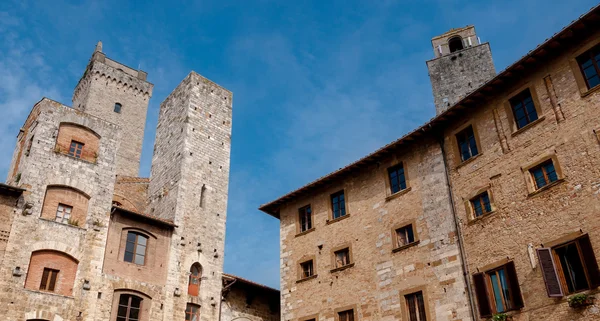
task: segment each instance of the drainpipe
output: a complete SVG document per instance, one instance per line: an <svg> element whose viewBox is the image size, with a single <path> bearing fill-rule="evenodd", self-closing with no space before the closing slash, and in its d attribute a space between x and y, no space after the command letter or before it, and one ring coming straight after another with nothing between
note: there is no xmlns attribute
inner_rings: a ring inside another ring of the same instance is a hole
<svg viewBox="0 0 600 321"><path fill-rule="evenodd" d="M473 298L471 281L469 277L469 272L463 242L462 235L459 222L455 208L455 204L453 196L451 183L449 169L447 161L447 156L444 147L444 137L440 136L438 141L440 146L444 163L445 173L447 182L447 186L448 192L450 199L451 210L455 225L458 241L459 253L461 258L463 270L463 275L467 286L470 309L471 316L473 321L477 320L474 300Z"/></svg>

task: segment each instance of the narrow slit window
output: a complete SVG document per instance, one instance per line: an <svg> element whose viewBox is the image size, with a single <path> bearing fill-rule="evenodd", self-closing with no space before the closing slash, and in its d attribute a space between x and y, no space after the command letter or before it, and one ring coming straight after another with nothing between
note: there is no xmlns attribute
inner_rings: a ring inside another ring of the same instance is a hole
<svg viewBox="0 0 600 321"><path fill-rule="evenodd" d="M48 268L44 268L40 285L40 290L43 291L53 292L55 291L56 283L59 271L59 270L52 269Z"/></svg>
<svg viewBox="0 0 600 321"><path fill-rule="evenodd" d="M456 135L459 150L462 161L465 161L477 155L478 155L478 149L473 128L472 126L469 126L463 130Z"/></svg>
<svg viewBox="0 0 600 321"><path fill-rule="evenodd" d="M475 217L479 217L492 211L492 209L489 195L487 191L485 191L474 198L470 200L473 211Z"/></svg>
<svg viewBox="0 0 600 321"><path fill-rule="evenodd" d="M538 119L538 116L531 93L529 89L525 89L525 90L509 100L517 126L519 129Z"/></svg>
<svg viewBox="0 0 600 321"><path fill-rule="evenodd" d="M80 142L72 140L70 146L70 147L68 155L77 158L81 158L81 156L84 144Z"/></svg>
<svg viewBox="0 0 600 321"><path fill-rule="evenodd" d="M530 170L535 186L535 189L539 189L549 184L558 180L558 177L553 161L549 160L531 169Z"/></svg>
<svg viewBox="0 0 600 321"><path fill-rule="evenodd" d="M312 212L311 207L312 206L308 205L306 206L299 209L299 210L300 232L304 232L310 230L312 227Z"/></svg>
<svg viewBox="0 0 600 321"><path fill-rule="evenodd" d="M407 188L405 173L405 171L402 163L399 164L392 167L388 168L388 173L391 191L392 194L396 193Z"/></svg>
<svg viewBox="0 0 600 321"><path fill-rule="evenodd" d="M600 85L600 45L598 45L584 53L577 58L577 61L586 83L588 89L590 89Z"/></svg>
<svg viewBox="0 0 600 321"><path fill-rule="evenodd" d="M147 242L148 238L146 236L136 233L132 232L128 232L127 237L124 257L124 261L134 263L140 265L144 265L145 261Z"/></svg>
<svg viewBox="0 0 600 321"><path fill-rule="evenodd" d="M338 192L331 195L331 203L333 215L333 219L339 218L345 216L346 214L345 202L345 198L344 191L343 190Z"/></svg>

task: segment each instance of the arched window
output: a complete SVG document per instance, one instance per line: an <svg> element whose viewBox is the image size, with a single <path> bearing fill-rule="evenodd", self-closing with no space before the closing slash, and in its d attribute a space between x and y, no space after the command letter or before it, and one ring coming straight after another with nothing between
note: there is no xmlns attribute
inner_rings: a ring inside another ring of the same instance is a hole
<svg viewBox="0 0 600 321"><path fill-rule="evenodd" d="M121 294L119 298L118 308L116 321L136 321L140 320L140 313L141 305L143 300L141 297L131 294Z"/></svg>
<svg viewBox="0 0 600 321"><path fill-rule="evenodd" d="M448 40L449 48L451 53L456 51L464 49L462 38L459 36L455 36Z"/></svg>
<svg viewBox="0 0 600 321"><path fill-rule="evenodd" d="M124 257L124 261L134 263L140 265L144 265L145 263L146 252L148 237L142 234L134 232L128 232L127 237L125 250Z"/></svg>
<svg viewBox="0 0 600 321"><path fill-rule="evenodd" d="M194 263L191 268L190 271L189 281L188 286L188 294L194 296L198 296L199 294L199 290L201 281L202 271L201 265L198 263Z"/></svg>
<svg viewBox="0 0 600 321"><path fill-rule="evenodd" d="M122 105L119 103L115 103L114 108L114 112L118 113L122 113L121 112Z"/></svg>
<svg viewBox="0 0 600 321"><path fill-rule="evenodd" d="M52 185L47 187L46 193L42 209L41 217L44 219L50 220L65 224L69 224L75 226L81 226L85 223L87 215L89 198L86 194L76 189L67 186L57 185Z"/></svg>

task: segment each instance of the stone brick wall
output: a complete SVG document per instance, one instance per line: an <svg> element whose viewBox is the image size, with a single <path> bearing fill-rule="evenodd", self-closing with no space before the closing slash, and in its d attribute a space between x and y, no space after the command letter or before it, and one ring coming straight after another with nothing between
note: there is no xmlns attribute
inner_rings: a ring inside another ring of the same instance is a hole
<svg viewBox="0 0 600 321"><path fill-rule="evenodd" d="M117 175L137 176L139 171L143 137L147 111L149 100L152 95L153 85L145 80L145 73L141 72L133 73L132 69L109 59L100 51L96 51L74 91L73 98L73 108L120 126L123 133L119 149L117 153ZM120 103L122 107L120 113L114 111L115 103Z"/></svg>
<svg viewBox="0 0 600 321"><path fill-rule="evenodd" d="M41 281L44 268L47 268L59 271L57 275L54 291L52 293L68 296L72 296L75 278L77 271L78 262L71 257L61 252L44 250L40 250L32 253L28 269L28 273L25 282L25 288L36 291L40 290Z"/></svg>
<svg viewBox="0 0 600 321"><path fill-rule="evenodd" d="M98 155L99 136L87 128L73 124L63 123L59 125L59 129L55 151L68 155L70 151L70 145L73 140L83 144L84 145L81 151L80 159L82 159L91 162L95 162Z"/></svg>
<svg viewBox="0 0 600 321"><path fill-rule="evenodd" d="M125 176L117 176L115 186L113 200L118 202L125 208L135 212L147 213L148 211L147 207L149 198L148 194L149 182L148 178L133 177Z"/></svg>
<svg viewBox="0 0 600 321"><path fill-rule="evenodd" d="M228 185L231 125L231 107L232 93L192 71L161 105L157 129L149 189L150 199L150 213L163 219L173 220L178 227L174 230L168 262L169 266L166 290L169 299L164 306L165 314L172 320L183 320L187 302L201 305L201 320L218 320L218 306L222 285L223 258ZM196 261L202 266L203 274L199 297L192 297L187 295L175 296L176 291L184 292L188 281L190 268Z"/></svg>
<svg viewBox="0 0 600 321"><path fill-rule="evenodd" d="M17 213L17 207L20 195L11 193L7 193L4 191L0 190L0 267L2 266L2 262L4 257L4 253L8 242L10 231L12 226L13 218Z"/></svg>
<svg viewBox="0 0 600 321"><path fill-rule="evenodd" d="M234 284L227 294L222 304L221 321L280 321L279 309L271 301L275 295L276 305L279 303L278 291L266 291L257 287L237 286Z"/></svg>
<svg viewBox="0 0 600 321"><path fill-rule="evenodd" d="M61 204L72 206L71 217L72 223L82 224L86 221L88 208L89 197L81 192L69 187L63 186L48 186L43 202L42 209L41 218L53 221L56 219L58 205Z"/></svg>
<svg viewBox="0 0 600 321"><path fill-rule="evenodd" d="M451 177L453 194L464 240L469 276L498 261L509 260L514 262L525 308L511 313L514 321L531 320L596 320L600 317L598 304L587 309L577 310L568 307L566 298L548 298L535 249L574 234L588 234L597 260L600 256L600 227L597 217L599 208L600 144L596 133L600 126L600 95L598 91L581 94L575 78L580 71L571 64L576 55L600 40L599 32L573 46L555 48L551 59L538 62L535 68L529 68L520 81L512 83L500 92L482 102L479 107L464 115L445 131L445 145ZM510 108L505 108L509 98L528 87L537 97L535 102L539 111L539 120L517 131ZM548 157L554 157L562 174L558 183L540 192L533 192L527 166ZM453 131L467 122L477 128L480 153L475 159L461 164L455 149ZM474 221L465 206L473 193L482 188L489 188L493 196L494 212Z"/></svg>
<svg viewBox="0 0 600 321"><path fill-rule="evenodd" d="M490 79L496 74L493 62L489 43L483 43L483 44L464 49L457 52L444 54L444 56L427 61L428 68L434 99L437 115L441 113Z"/></svg>
<svg viewBox="0 0 600 321"><path fill-rule="evenodd" d="M424 291L429 318L439 321L446 320L470 320L468 302L452 215L441 150L435 140L426 140L396 151L390 156L380 161L379 166L371 166L342 179L335 180L326 186L286 204L281 207L281 270L282 320L298 320L310 316L316 316L320 320L333 320L336 309L347 307L355 309L355 317L361 320L407 320L404 295L418 291ZM394 228L414 222L418 241L415 245L396 252L393 242ZM408 179L408 188L392 196L388 183L387 168L403 162ZM344 188L348 216L342 220L328 222L330 215L330 195ZM342 245L350 245L354 266L341 271L333 270L332 250ZM305 234L297 235L297 223L298 209L308 204L312 206L314 230ZM311 255L316 262L315 271L316 277L298 282L299 263Z"/></svg>

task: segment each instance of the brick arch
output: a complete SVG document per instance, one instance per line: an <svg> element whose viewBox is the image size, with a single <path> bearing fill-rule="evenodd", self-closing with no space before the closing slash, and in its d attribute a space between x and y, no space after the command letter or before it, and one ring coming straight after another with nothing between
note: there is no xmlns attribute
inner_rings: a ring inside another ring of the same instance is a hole
<svg viewBox="0 0 600 321"><path fill-rule="evenodd" d="M25 288L36 291L46 291L66 296L72 296L78 267L78 261L74 258L66 253L48 249L45 249L32 252L25 282ZM57 273L51 278L44 273L45 269L49 269ZM50 289L50 283L52 284Z"/></svg>
<svg viewBox="0 0 600 321"><path fill-rule="evenodd" d="M78 226L84 226L87 216L90 196L78 189L70 186L60 185L48 185L46 191L42 207L41 218L62 223L77 223Z"/></svg>
<svg viewBox="0 0 600 321"><path fill-rule="evenodd" d="M130 231L146 235L154 239L157 239L157 236L147 230L137 227L127 226L122 229L122 233L123 231L125 233Z"/></svg>
<svg viewBox="0 0 600 321"><path fill-rule="evenodd" d="M78 262L79 262L82 255L82 253L80 253L74 248L64 243L56 241L41 241L33 244L31 248L32 253L37 252L43 250L49 250L64 253L72 258Z"/></svg>
<svg viewBox="0 0 600 321"><path fill-rule="evenodd" d="M138 208L130 200L123 196L118 194L114 194L113 197L113 202L117 202L121 204L118 206L135 212L139 212Z"/></svg>
<svg viewBox="0 0 600 321"><path fill-rule="evenodd" d="M40 310L36 311L32 311L25 313L25 320L30 321L64 321L64 318L62 317L58 314L45 310Z"/></svg>
<svg viewBox="0 0 600 321"><path fill-rule="evenodd" d="M133 295L143 299L140 306L139 321L149 321L150 319L152 301L152 297L137 287L132 288L129 287L125 288L119 288L114 290L112 304L110 320L115 320L117 315L119 306L119 302L121 295Z"/></svg>
<svg viewBox="0 0 600 321"><path fill-rule="evenodd" d="M91 129L80 124L68 122L62 122L59 126L58 136L57 137L55 151L59 153L69 155L84 160L95 163L99 152L100 135ZM74 141L82 145L81 149L73 151L71 145Z"/></svg>

